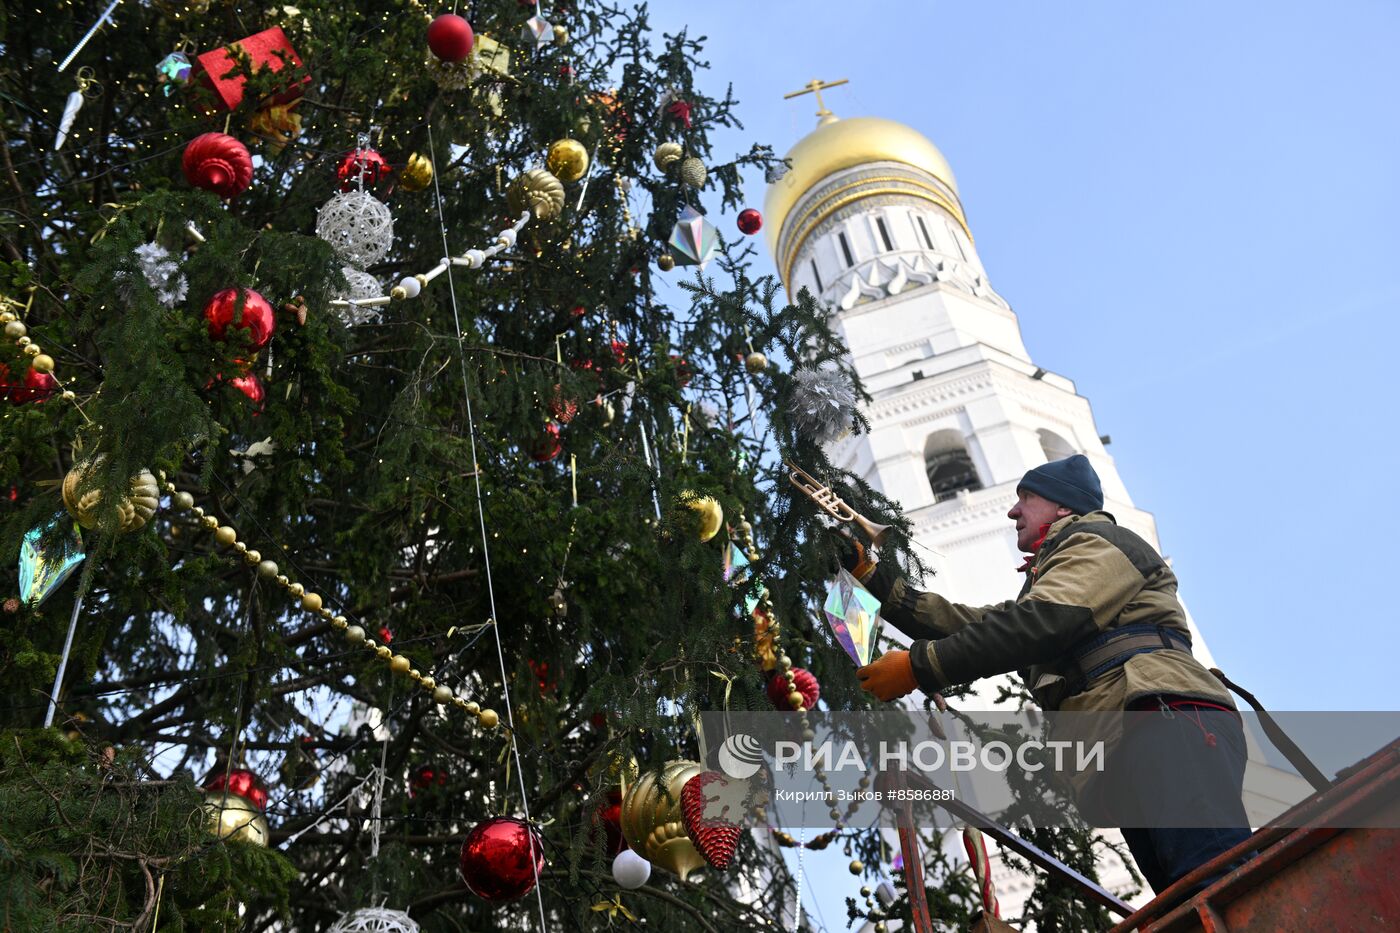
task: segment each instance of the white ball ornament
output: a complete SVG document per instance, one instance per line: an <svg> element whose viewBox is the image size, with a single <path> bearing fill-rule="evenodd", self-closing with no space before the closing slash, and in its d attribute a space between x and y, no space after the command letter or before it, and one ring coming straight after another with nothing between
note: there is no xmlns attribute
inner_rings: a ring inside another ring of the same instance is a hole
<svg viewBox="0 0 1400 933"><path fill-rule="evenodd" d="M631 890L639 888L647 882L650 876L652 867L649 861L631 849L625 849L615 857L612 867L612 873L615 880L620 887Z"/></svg>
<svg viewBox="0 0 1400 933"><path fill-rule="evenodd" d="M341 917L328 931L328 933L419 933L421 927L405 912L381 908L363 908Z"/></svg>
<svg viewBox="0 0 1400 933"><path fill-rule="evenodd" d="M335 194L318 212L316 234L331 244L337 256L344 262L361 267L380 261L389 253L393 238L393 219L388 207L367 192L354 190Z"/></svg>

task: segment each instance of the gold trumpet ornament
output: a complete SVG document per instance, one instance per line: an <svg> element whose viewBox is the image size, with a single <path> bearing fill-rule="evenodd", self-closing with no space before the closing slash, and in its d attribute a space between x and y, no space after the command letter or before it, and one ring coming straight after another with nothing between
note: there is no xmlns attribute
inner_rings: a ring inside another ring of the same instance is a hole
<svg viewBox="0 0 1400 933"><path fill-rule="evenodd" d="M892 526L874 523L855 511L837 494L790 461L784 460L790 469L789 480L792 485L802 492L815 504L827 514L839 522L847 524L855 524L877 548L885 541Z"/></svg>

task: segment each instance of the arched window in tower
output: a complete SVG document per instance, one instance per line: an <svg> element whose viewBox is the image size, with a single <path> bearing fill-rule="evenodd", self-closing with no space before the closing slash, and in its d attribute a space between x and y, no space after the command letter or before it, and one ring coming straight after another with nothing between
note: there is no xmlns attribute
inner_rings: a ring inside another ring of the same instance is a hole
<svg viewBox="0 0 1400 933"><path fill-rule="evenodd" d="M840 231L838 238L845 262L847 267L853 267L855 263L846 234Z"/></svg>
<svg viewBox="0 0 1400 933"><path fill-rule="evenodd" d="M957 431L949 429L936 432L930 436L925 446L925 459L926 471L936 503L949 500L957 496L959 492L978 490L983 487L962 435Z"/></svg>
<svg viewBox="0 0 1400 933"><path fill-rule="evenodd" d="M875 220L885 251L889 252L893 252L895 248L883 217L877 217Z"/></svg>
<svg viewBox="0 0 1400 933"><path fill-rule="evenodd" d="M1043 428L1036 430L1042 450L1046 457L1047 462L1064 459L1077 453L1074 447L1061 436L1052 431Z"/></svg>
<svg viewBox="0 0 1400 933"><path fill-rule="evenodd" d="M951 222L947 222L946 225L948 232L958 252L959 257L965 261L968 258L957 229Z"/></svg>
<svg viewBox="0 0 1400 933"><path fill-rule="evenodd" d="M921 215L914 215L914 219L927 249L934 249L934 244L924 220Z"/></svg>

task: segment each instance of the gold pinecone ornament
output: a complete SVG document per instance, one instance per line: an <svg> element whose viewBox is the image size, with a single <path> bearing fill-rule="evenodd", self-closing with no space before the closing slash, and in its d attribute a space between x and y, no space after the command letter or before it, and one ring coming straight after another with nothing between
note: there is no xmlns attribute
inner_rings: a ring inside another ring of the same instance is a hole
<svg viewBox="0 0 1400 933"><path fill-rule="evenodd" d="M65 507L82 528L93 529L99 526L103 510L101 490L94 488L89 475L100 469L106 457L100 454L93 458L79 462L66 475L62 484L62 495ZM156 478L149 470L141 469L129 479L127 494L116 505L119 534L141 529L158 509L160 492Z"/></svg>
<svg viewBox="0 0 1400 933"><path fill-rule="evenodd" d="M704 770L698 762L684 760L666 762L660 774L650 770L628 788L622 804L620 822L624 836L633 850L656 865L674 873L684 882L691 871L704 867L706 863L691 841L684 826L681 805L681 792L687 781Z"/></svg>
<svg viewBox="0 0 1400 933"><path fill-rule="evenodd" d="M416 192L424 190L432 184L434 174L433 165L430 159L419 153L414 153L409 158L399 176L400 185L405 191Z"/></svg>
<svg viewBox="0 0 1400 933"><path fill-rule="evenodd" d="M511 211L517 214L529 209L538 220L547 222L557 218L562 212L565 200L564 188L559 179L544 169L536 168L527 170L512 182L507 192L507 202Z"/></svg>

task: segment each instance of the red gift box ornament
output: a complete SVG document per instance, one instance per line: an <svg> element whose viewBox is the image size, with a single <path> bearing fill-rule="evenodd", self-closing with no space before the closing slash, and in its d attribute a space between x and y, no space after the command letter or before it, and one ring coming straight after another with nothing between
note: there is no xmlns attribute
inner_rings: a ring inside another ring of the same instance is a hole
<svg viewBox="0 0 1400 933"><path fill-rule="evenodd" d="M301 68L302 62L280 27L272 27L224 47L198 55L197 60L201 70L201 80L214 91L219 103L224 109L233 110L242 102L247 76L236 68L236 59L245 56L254 74L264 68L277 73L286 67ZM311 79L306 75L301 81L291 84L272 98L272 103L285 104L301 96L303 84Z"/></svg>

